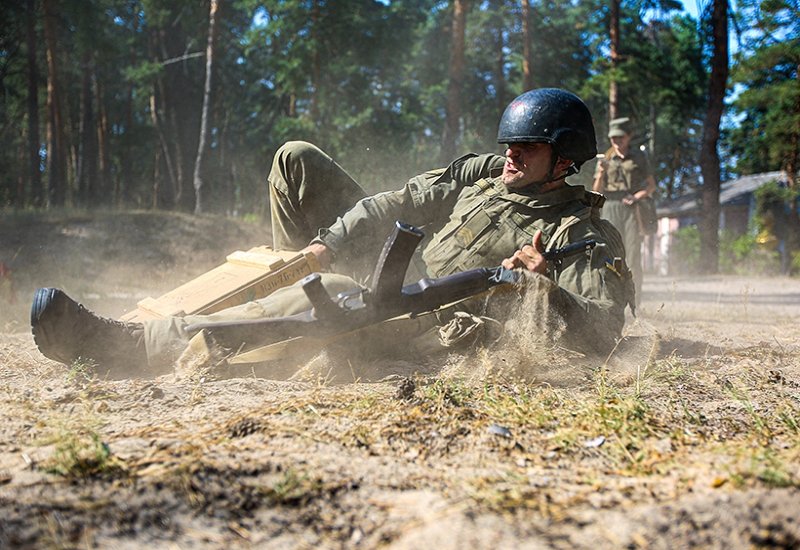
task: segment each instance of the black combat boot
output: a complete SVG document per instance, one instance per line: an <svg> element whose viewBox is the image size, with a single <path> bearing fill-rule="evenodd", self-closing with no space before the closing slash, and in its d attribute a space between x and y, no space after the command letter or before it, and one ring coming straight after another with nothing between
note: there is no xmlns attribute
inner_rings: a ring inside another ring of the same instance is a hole
<svg viewBox="0 0 800 550"><path fill-rule="evenodd" d="M124 378L148 375L148 363L143 339L144 333L143 325L136 323L125 323L98 316L70 298L61 290L53 288L40 288L35 293L31 309L31 323L34 340L42 354L51 359L69 365L80 359L93 362L99 375L111 378Z"/></svg>

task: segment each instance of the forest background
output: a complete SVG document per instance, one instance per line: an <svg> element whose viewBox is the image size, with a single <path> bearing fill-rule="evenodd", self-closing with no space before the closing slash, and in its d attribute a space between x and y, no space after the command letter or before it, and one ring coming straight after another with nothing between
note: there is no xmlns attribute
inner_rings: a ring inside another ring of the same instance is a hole
<svg viewBox="0 0 800 550"><path fill-rule="evenodd" d="M700 1L695 19L674 0L485 0L170 0L4 0L0 21L0 203L4 211L68 208L139 208L218 213L255 218L269 216L265 180L273 153L286 140L309 140L329 152L370 192L396 188L413 174L444 164L469 151L501 151L495 140L498 119L509 100L528 88L551 86L573 90L588 103L595 117L600 151L605 151L608 119L630 115L640 130L634 144L647 147L663 200L698 188L703 192L706 251L717 247L719 183L733 176L776 170L792 174L786 200L794 205L800 145L800 2L794 0ZM595 164L588 162L577 181L588 184Z"/></svg>

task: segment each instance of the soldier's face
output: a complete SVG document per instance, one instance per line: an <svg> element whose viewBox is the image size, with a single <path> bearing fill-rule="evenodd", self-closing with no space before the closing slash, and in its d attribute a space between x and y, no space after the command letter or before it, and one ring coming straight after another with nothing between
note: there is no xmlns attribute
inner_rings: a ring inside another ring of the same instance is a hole
<svg viewBox="0 0 800 550"><path fill-rule="evenodd" d="M552 147L546 143L514 143L508 144L505 152L506 160L503 168L502 179L505 185L510 188L517 189L539 182L546 178L550 167Z"/></svg>
<svg viewBox="0 0 800 550"><path fill-rule="evenodd" d="M629 147L630 139L630 135L626 134L622 136L615 136L610 138L612 145L617 153L624 155L627 153Z"/></svg>

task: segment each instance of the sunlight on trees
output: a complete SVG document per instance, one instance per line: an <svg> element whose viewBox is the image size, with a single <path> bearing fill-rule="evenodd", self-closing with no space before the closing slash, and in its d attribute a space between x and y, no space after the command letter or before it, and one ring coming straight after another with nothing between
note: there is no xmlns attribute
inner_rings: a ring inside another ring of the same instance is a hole
<svg viewBox="0 0 800 550"><path fill-rule="evenodd" d="M5 146L0 153L0 200L5 207L140 207L258 215L265 212L264 178L272 154L285 139L306 139L327 149L372 191L395 188L412 175L470 151L497 151L496 123L507 101L528 87L559 86L580 93L595 114L600 150L608 146L605 134L611 108L637 121L639 143L648 148L663 197L674 197L697 187L711 63L709 27L687 15L674 0L618 1L619 43L611 44L612 3L599 0L577 3L542 0L433 1L305 0L219 1L211 88L205 91L210 2L138 0L29 0L10 4L0 16L5 31L0 46L0 76L3 86L0 123ZM796 173L798 160L800 32L796 0L747 0L738 4L734 18L742 37L730 69L738 94L725 111L736 126L722 129L722 174L781 169ZM464 42L452 38L463 25ZM463 59L462 69L450 61Z"/></svg>

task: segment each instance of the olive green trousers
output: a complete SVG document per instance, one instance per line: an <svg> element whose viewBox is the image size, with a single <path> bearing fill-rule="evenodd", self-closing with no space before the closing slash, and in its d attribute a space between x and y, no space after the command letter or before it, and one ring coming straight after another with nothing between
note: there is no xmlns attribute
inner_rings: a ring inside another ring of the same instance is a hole
<svg viewBox="0 0 800 550"><path fill-rule="evenodd" d="M264 298L205 315L191 315L148 321L144 323L144 339L149 363L151 367L165 367L175 362L185 350L194 334L187 332L186 327L196 323L219 322L230 322L244 320L283 317L309 310L312 306L298 283L278 290ZM331 296L357 288L357 283L349 277L333 273L324 273L321 278L324 287ZM246 348L253 347L254 342L248 343L244 337L235 345Z"/></svg>
<svg viewBox="0 0 800 550"><path fill-rule="evenodd" d="M366 194L359 184L329 156L317 147L307 142L294 141L285 143L275 154L268 180L270 196L273 248L280 250L301 250L316 236L319 229L328 227Z"/></svg>
<svg viewBox="0 0 800 550"><path fill-rule="evenodd" d="M276 152L268 179L271 206L273 241L273 249L299 250L305 247L316 235L319 228L328 227L367 193L330 157L317 147L309 143L296 141L286 143ZM145 322L145 343L150 366L164 366L173 363L185 350L192 335L185 330L186 326L197 323L283 317L310 309L311 305L299 284L278 290L265 298L230 308L208 315L192 315ZM322 274L323 285L331 296L359 286L353 278L335 273Z"/></svg>
<svg viewBox="0 0 800 550"><path fill-rule="evenodd" d="M632 273L635 289L637 306L641 300L643 277L642 256L641 252L642 240L639 229L635 206L627 206L620 200L607 200L603 206L602 217L610 221L622 236L625 249L625 260Z"/></svg>

